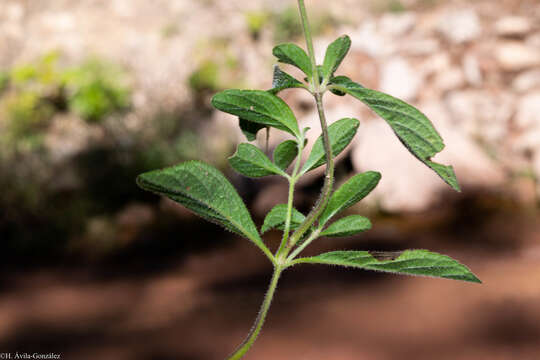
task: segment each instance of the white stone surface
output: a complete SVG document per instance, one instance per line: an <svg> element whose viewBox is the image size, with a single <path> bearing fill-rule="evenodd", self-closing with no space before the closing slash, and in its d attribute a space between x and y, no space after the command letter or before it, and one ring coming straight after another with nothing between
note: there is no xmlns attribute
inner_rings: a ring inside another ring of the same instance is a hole
<svg viewBox="0 0 540 360"><path fill-rule="evenodd" d="M412 30L415 24L416 20L416 15L411 12L404 12L402 13L388 13L384 15L380 20L379 25L380 30L385 33L395 37L401 36L406 34Z"/></svg>
<svg viewBox="0 0 540 360"><path fill-rule="evenodd" d="M411 67L405 59L400 57L393 57L383 64L381 71L380 90L391 95L406 101L414 100L417 97L419 89L422 84L422 77L420 73Z"/></svg>
<svg viewBox="0 0 540 360"><path fill-rule="evenodd" d="M376 170L382 173L382 181L366 201L377 202L385 211L396 212L412 212L425 210L435 203L441 191L453 191L435 173L409 153L397 138L387 124L382 120L370 120L364 124L356 139L355 147L352 153L352 161L356 171ZM418 106L435 123L438 130L445 140L446 146L445 150L433 159L437 162L453 165L461 185L466 186L498 186L504 179L503 172L470 137L464 136L461 132L449 125L448 115L445 109L437 104L432 103Z"/></svg>
<svg viewBox="0 0 540 360"><path fill-rule="evenodd" d="M517 76L512 83L512 87L515 91L524 93L534 89L540 89L540 69L533 69L535 70L530 70L522 73Z"/></svg>
<svg viewBox="0 0 540 360"><path fill-rule="evenodd" d="M523 36L530 32L532 28L532 24L528 18L517 16L508 16L500 19L494 24L494 29L497 35L502 36Z"/></svg>
<svg viewBox="0 0 540 360"><path fill-rule="evenodd" d="M458 44L472 41L480 37L482 33L482 30L479 18L474 9L461 9L442 13L439 19L438 30L443 36L453 43Z"/></svg>
<svg viewBox="0 0 540 360"><path fill-rule="evenodd" d="M496 59L503 70L512 71L517 71L537 66L540 66L540 49L530 46L525 45L520 42L515 41L513 42L507 42L498 44L495 49L494 54Z"/></svg>
<svg viewBox="0 0 540 360"><path fill-rule="evenodd" d="M535 92L525 96L519 101L517 113L515 118L515 122L518 127L522 129L526 129L534 127L540 127L540 92Z"/></svg>

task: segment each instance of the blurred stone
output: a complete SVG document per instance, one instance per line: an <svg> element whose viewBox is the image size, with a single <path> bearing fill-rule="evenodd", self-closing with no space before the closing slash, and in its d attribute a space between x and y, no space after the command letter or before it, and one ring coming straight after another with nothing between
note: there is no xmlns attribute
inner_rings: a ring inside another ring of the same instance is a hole
<svg viewBox="0 0 540 360"><path fill-rule="evenodd" d="M61 162L73 156L86 149L91 144L104 140L104 133L102 127L95 125L91 125L74 115L67 114L65 115L59 115L55 117L49 129L45 135L45 145L53 162Z"/></svg>
<svg viewBox="0 0 540 360"><path fill-rule="evenodd" d="M419 89L422 84L423 79L419 72L414 70L405 59L398 57L394 57L382 65L381 73L380 90L391 95L403 100L408 101L415 99L417 97Z"/></svg>
<svg viewBox="0 0 540 360"><path fill-rule="evenodd" d="M523 36L532 30L532 25L528 18L516 16L508 16L502 18L495 23L494 29L497 35L502 36Z"/></svg>
<svg viewBox="0 0 540 360"><path fill-rule="evenodd" d="M465 77L466 81L471 85L476 86L481 86L483 79L482 72L480 68L480 64L478 58L474 55L467 53L463 59L463 70Z"/></svg>
<svg viewBox="0 0 540 360"><path fill-rule="evenodd" d="M451 62L450 56L446 53L438 53L431 56L422 62L420 69L424 74L424 76L428 76L434 73L436 74L445 71L450 68Z"/></svg>
<svg viewBox="0 0 540 360"><path fill-rule="evenodd" d="M376 22L369 20L363 23L359 29L350 33L350 35L352 42L352 50L362 52L374 58L390 55L394 51L392 43L377 30Z"/></svg>
<svg viewBox="0 0 540 360"><path fill-rule="evenodd" d="M535 206L537 201L537 185L535 180L531 177L527 177L521 176L512 182L512 191L516 200L521 204L527 206ZM540 175L540 166L538 169L534 169L536 176Z"/></svg>
<svg viewBox="0 0 540 360"><path fill-rule="evenodd" d="M440 49L440 45L438 40L433 38L419 38L415 39L411 39L405 42L398 44L400 53L417 56L429 55L438 52Z"/></svg>
<svg viewBox="0 0 540 360"><path fill-rule="evenodd" d="M277 183L269 184L261 188L262 189L257 196L253 203L252 209L254 216L262 218L276 205L281 204L286 204L288 199L288 184L285 182L281 182Z"/></svg>
<svg viewBox="0 0 540 360"><path fill-rule="evenodd" d="M540 69L533 69L535 70L530 70L522 73L517 76L513 81L512 86L515 91L524 93L534 89L540 89Z"/></svg>
<svg viewBox="0 0 540 360"><path fill-rule="evenodd" d="M436 174L410 154L393 133L383 120L372 120L365 123L357 136L352 156L353 165L356 171L379 170L382 174L382 181L370 197L372 201L378 201L384 210L393 212L425 210L437 200L441 191L450 191L450 189ZM465 186L497 186L505 179L501 168L493 162L473 140L449 125L449 117L445 109L437 103L429 103L418 106L434 123L444 140L447 146L434 160L444 164L450 164L454 166L460 183Z"/></svg>
<svg viewBox="0 0 540 360"><path fill-rule="evenodd" d="M5 14L8 20L16 22L21 20L24 16L25 14L25 10L22 4L20 3L11 3L7 5L5 10Z"/></svg>
<svg viewBox="0 0 540 360"><path fill-rule="evenodd" d="M452 42L456 44L468 42L475 40L480 37L482 31L479 18L478 17L475 10L471 9L464 9L460 10L457 10L441 14L439 24L437 28L442 35Z"/></svg>
<svg viewBox="0 0 540 360"><path fill-rule="evenodd" d="M516 159L512 164L514 169L521 169L525 167L530 165L530 158L531 154L536 156L540 156L540 127L531 127L522 132L517 136L513 137L510 141L510 145L512 153L516 153L520 158Z"/></svg>
<svg viewBox="0 0 540 360"><path fill-rule="evenodd" d="M465 90L461 91L453 92L447 96L445 100L452 117L453 123L457 125L463 131L470 136L480 138L489 142L497 142L503 139L507 134L509 129L508 124L514 112L514 102L512 97L508 94L492 94L486 91L478 90Z"/></svg>
<svg viewBox="0 0 540 360"><path fill-rule="evenodd" d="M371 170L380 171L382 175L380 183L366 199L366 203L378 203L382 210L393 212L421 211L434 202L436 192L444 187L435 176L431 176L431 171L409 154L382 119L363 121L361 130L357 136L352 154L352 161L355 172L363 172Z"/></svg>
<svg viewBox="0 0 540 360"><path fill-rule="evenodd" d="M465 85L465 78L461 70L461 69L454 67L452 68L437 74L434 81L434 86L439 90L444 92L460 88Z"/></svg>
<svg viewBox="0 0 540 360"><path fill-rule="evenodd" d="M51 31L60 32L69 31L75 29L76 21L74 17L71 13L65 12L49 12L42 14L41 20L44 27Z"/></svg>
<svg viewBox="0 0 540 360"><path fill-rule="evenodd" d="M526 38L525 42L527 45L536 47L540 48L540 32L538 32L531 35Z"/></svg>
<svg viewBox="0 0 540 360"><path fill-rule="evenodd" d="M148 205L134 203L127 206L116 215L116 223L118 227L117 236L118 242L124 245L131 243L134 241L144 227L155 221L155 209Z"/></svg>
<svg viewBox="0 0 540 360"><path fill-rule="evenodd" d="M540 127L540 92L535 92L525 96L519 101L516 115L515 120L516 125L521 129L525 129L533 127Z"/></svg>
<svg viewBox="0 0 540 360"><path fill-rule="evenodd" d="M379 25L380 30L385 33L394 36L394 37L401 36L409 32L414 26L416 21L416 17L414 13L410 12L405 12L401 13L388 13L384 15L380 20Z"/></svg>
<svg viewBox="0 0 540 360"><path fill-rule="evenodd" d="M155 218L155 213L152 207L148 205L142 204L134 203L128 205L116 215L116 222L119 226L123 227L132 228L139 228L149 224L153 222Z"/></svg>
<svg viewBox="0 0 540 360"><path fill-rule="evenodd" d="M517 71L537 66L540 66L540 49L525 45L519 42L505 42L497 45L494 52L495 57L499 64L504 70L511 71Z"/></svg>

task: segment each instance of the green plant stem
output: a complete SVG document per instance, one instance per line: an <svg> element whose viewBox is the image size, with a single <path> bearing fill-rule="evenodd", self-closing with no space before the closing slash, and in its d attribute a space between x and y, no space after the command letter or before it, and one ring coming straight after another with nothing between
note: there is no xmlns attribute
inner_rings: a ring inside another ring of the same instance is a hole
<svg viewBox="0 0 540 360"><path fill-rule="evenodd" d="M251 330L247 337L244 341L237 349L234 353L227 358L227 360L237 360L242 358L249 350L252 346L259 334L261 330L272 301L281 273L284 269L279 266L276 266L267 292L259 313Z"/></svg>
<svg viewBox="0 0 540 360"><path fill-rule="evenodd" d="M284 234L282 241L274 259L274 273L260 311L253 327L245 340L227 360L239 360L247 353L255 341L261 330L276 290L278 281L283 270L292 264L285 258L291 249L321 215L329 200L334 182L334 162L328 134L328 128L322 100L324 89L320 89L320 81L316 63L312 37L305 7L304 0L298 0L299 8L312 67L311 91L315 98L319 115L323 138L323 143L327 165L325 173L325 179L321 194L315 206L292 236L288 240L291 223L294 189L300 165L301 153L303 149L303 141L299 142L299 153L295 167L289 181L289 194L287 210L287 216ZM319 228L307 239L305 244L297 249L293 255L297 255L312 241L319 235Z"/></svg>
<svg viewBox="0 0 540 360"><path fill-rule="evenodd" d="M332 152L329 139L327 123L322 102L322 94L316 92L315 97L321 125L323 138L323 143L327 165L325 173L325 179L321 194L314 207L304 221L292 235L289 242L289 248L292 248L298 241L320 216L327 205L331 195L334 179L334 164Z"/></svg>
<svg viewBox="0 0 540 360"><path fill-rule="evenodd" d="M315 54L312 37L311 30L304 2L304 0L298 0L298 4L301 18L309 56L311 61L312 69L312 83L318 91L319 82L319 78L316 63Z"/></svg>
<svg viewBox="0 0 540 360"><path fill-rule="evenodd" d="M304 147L304 138L302 137L298 142L298 154L294 168L291 176L289 179L289 188L287 210L286 220L285 227L282 240L279 248L275 256L276 260L280 262L280 256L283 252L287 243L289 237L291 221L294 196L294 191L297 178L301 163L301 157ZM283 256L286 257L287 253Z"/></svg>
<svg viewBox="0 0 540 360"><path fill-rule="evenodd" d="M320 233L322 229L318 228L319 229L314 230L306 240L289 255L285 263L289 263L299 254L313 241L318 238Z"/></svg>
<svg viewBox="0 0 540 360"><path fill-rule="evenodd" d="M330 198L334 180L334 166L332 150L330 144L328 132L328 127L324 110L323 101L323 97L324 89L320 89L320 81L316 63L312 37L306 10L304 0L298 0L299 7L307 45L308 51L312 66L312 80L313 94L315 98L320 121L323 139L323 144L325 151L325 156L327 165L325 173L325 179L321 194L314 207L304 221L292 235L289 242L288 249L289 251L306 232L316 220L320 217Z"/></svg>

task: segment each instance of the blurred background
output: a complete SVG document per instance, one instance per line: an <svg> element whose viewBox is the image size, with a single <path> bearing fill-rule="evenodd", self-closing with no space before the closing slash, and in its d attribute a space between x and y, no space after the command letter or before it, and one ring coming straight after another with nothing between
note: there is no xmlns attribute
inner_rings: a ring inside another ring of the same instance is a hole
<svg viewBox="0 0 540 360"><path fill-rule="evenodd" d="M254 320L272 270L265 257L246 241L200 220L178 205L136 188L136 174L191 159L205 160L221 169L238 189L259 225L273 205L286 202L287 184L275 177L254 181L233 173L226 159L244 139L234 117L213 111L208 102L213 93L226 88L271 88L274 44L289 41L304 45L295 1L137 0L1 0L0 5L0 317L0 352L59 353L66 359L223 359L244 337ZM455 168L464 192L456 194L403 148L388 126L353 98L326 97L329 121L352 115L362 120L359 133L337 164L338 183L358 171L377 170L384 176L376 191L351 211L369 216L375 224L370 232L348 239L320 239L308 252L313 254L330 249L393 250L423 248L446 253L468 265L485 283L480 285L422 278L400 278L382 274L307 265L294 268L284 276L264 330L248 359L348 360L425 359L540 359L540 3L536 0L333 0L308 0L319 60L330 42L343 33L351 36L353 46L339 73L413 103L431 118L448 146L436 159ZM304 127L308 125L311 145L320 130L312 100L304 92L291 90L282 93ZM320 168L300 184L295 207L308 212L322 184ZM280 240L277 232L265 238L271 248ZM271 132L270 150L284 138Z"/></svg>

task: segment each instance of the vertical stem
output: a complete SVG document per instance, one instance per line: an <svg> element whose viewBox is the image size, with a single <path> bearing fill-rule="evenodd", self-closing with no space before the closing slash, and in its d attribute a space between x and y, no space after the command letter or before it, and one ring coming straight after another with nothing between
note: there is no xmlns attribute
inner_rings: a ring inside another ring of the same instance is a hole
<svg viewBox="0 0 540 360"><path fill-rule="evenodd" d="M325 173L325 178L323 187L321 191L321 194L315 206L306 218L305 220L292 235L289 243L289 247L293 247L296 243L311 226L321 215L329 201L331 195L334 179L334 164L332 150L330 144L326 119L322 102L322 94L316 92L315 96L322 130L323 143L327 165Z"/></svg>
<svg viewBox="0 0 540 360"><path fill-rule="evenodd" d="M259 313L251 330L247 337L244 341L237 349L234 353L227 358L227 360L237 360L242 358L249 350L257 338L261 330L273 298L275 292L277 287L277 284L283 269L277 265L274 270L274 273L264 300Z"/></svg>
<svg viewBox="0 0 540 360"><path fill-rule="evenodd" d="M298 0L298 3L305 37L309 55L311 62L313 75L312 73L313 85L316 87L317 91L320 83L316 63L315 54L311 32L311 30L304 2L304 0Z"/></svg>
<svg viewBox="0 0 540 360"><path fill-rule="evenodd" d="M280 256L284 250L288 240L289 236L290 229L291 223L294 194L295 185L297 180L297 176L300 168L301 162L301 158L304 147L304 137L302 136L298 143L298 153L293 171L291 176L289 180L289 189L287 209L286 219L285 226L281 243L279 248L276 253L275 257L277 261L281 261L282 259Z"/></svg>
<svg viewBox="0 0 540 360"><path fill-rule="evenodd" d="M323 92L320 88L320 81L316 63L315 54L312 37L304 1L305 0L298 0L299 7L308 51L312 66L312 77L313 93L316 101L321 127L326 161L327 165L325 173L325 179L321 194L314 207L305 220L293 234L290 239L288 249L292 248L296 243L318 218L324 210L330 198L334 180L334 167L333 156L328 133L328 127L326 119L322 100Z"/></svg>

